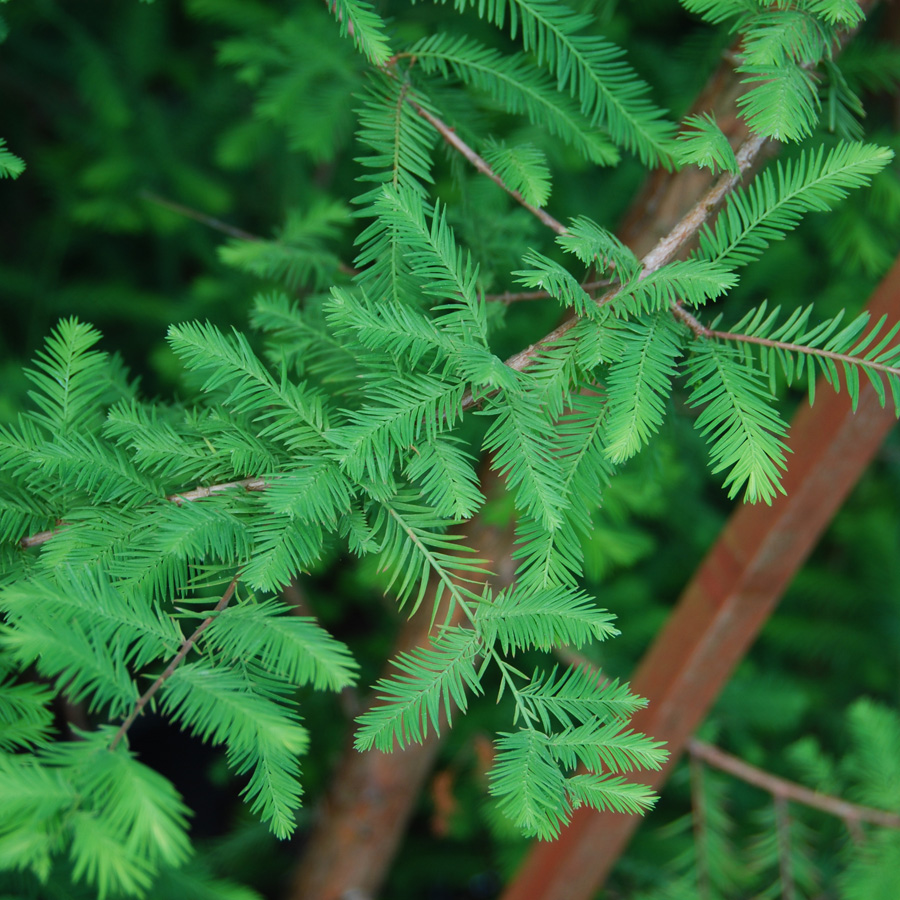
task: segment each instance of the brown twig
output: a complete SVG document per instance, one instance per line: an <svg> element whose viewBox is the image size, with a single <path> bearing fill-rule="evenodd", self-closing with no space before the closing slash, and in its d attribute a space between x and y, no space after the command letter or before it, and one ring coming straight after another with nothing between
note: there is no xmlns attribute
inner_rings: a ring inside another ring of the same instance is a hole
<svg viewBox="0 0 900 900"><path fill-rule="evenodd" d="M185 217L192 219L239 240L250 242L270 242L272 239L267 239L221 221L203 212L162 197L148 190L144 189L139 192L139 196L144 199ZM357 270L340 261L337 264L337 269L344 274L355 275ZM284 245L279 241L271 241L279 245Z"/></svg>
<svg viewBox="0 0 900 900"><path fill-rule="evenodd" d="M177 214L197 221L213 229L240 240L254 242L261 242L265 240L259 236L245 231L199 211L162 197L146 189L142 189L138 194L143 199L167 209Z"/></svg>
<svg viewBox="0 0 900 900"><path fill-rule="evenodd" d="M220 613L227 607L235 592L241 574L239 570L235 575L221 598L211 613L182 644L179 650L162 673L145 693L139 698L131 712L119 728L110 744L110 750L114 750L145 707L162 686L172 675L190 651L201 634L212 624L216 617Z"/></svg>
<svg viewBox="0 0 900 900"><path fill-rule="evenodd" d="M216 484L206 487L200 487L190 491L169 495L165 498L179 506L186 502L192 502L232 490L241 488L248 491L265 491L268 485L264 478L253 477L238 481Z"/></svg>
<svg viewBox="0 0 900 900"><path fill-rule="evenodd" d="M233 490L241 488L248 491L264 491L268 485L265 479L254 477L238 481L216 484L205 487L200 487L189 491L167 495L165 499L179 506L186 502L191 502L203 499ZM68 523L60 521L54 529L42 531L22 538L18 542L22 548L26 549L42 545L68 527Z"/></svg>
<svg viewBox="0 0 900 900"><path fill-rule="evenodd" d="M702 760L708 764L768 792L774 797L801 804L821 811L846 821L867 822L887 828L900 829L900 815L848 802L838 797L818 792L758 768L712 745L697 739L691 739L688 743L688 750L691 756Z"/></svg>
<svg viewBox="0 0 900 900"><path fill-rule="evenodd" d="M746 140L736 155L740 172L725 174L704 194L673 228L641 261L643 269L639 277L643 279L659 270L677 257L679 253L695 236L739 182L742 175L753 167L768 142L767 138L754 135ZM560 340L578 323L580 317L572 316L548 334L532 345L507 359L504 364L517 371L524 371L534 362L544 348ZM599 306L614 301L621 288L617 287L608 291L596 301ZM473 406L477 401L470 390L463 395L462 406L464 410Z"/></svg>
<svg viewBox="0 0 900 900"><path fill-rule="evenodd" d="M483 295L486 302L500 302L508 305L518 302L547 299L553 296L549 291L542 290L520 292L506 292ZM610 287L610 278L581 283L582 290L589 292Z"/></svg>
<svg viewBox="0 0 900 900"><path fill-rule="evenodd" d="M888 375L900 376L900 367L887 365L870 360L866 360L844 353L840 353L819 348L745 334L717 330L706 327L680 306L674 306L673 311L674 315L686 324L699 337L728 341L748 343L786 351L827 358L837 362L863 366Z"/></svg>
<svg viewBox="0 0 900 900"><path fill-rule="evenodd" d="M407 97L407 101L419 115L431 124L434 129L478 171L490 179L545 225L558 234L566 234L566 228L547 212L529 203L520 192L512 189L497 175L486 161L462 140L454 130L415 101Z"/></svg>

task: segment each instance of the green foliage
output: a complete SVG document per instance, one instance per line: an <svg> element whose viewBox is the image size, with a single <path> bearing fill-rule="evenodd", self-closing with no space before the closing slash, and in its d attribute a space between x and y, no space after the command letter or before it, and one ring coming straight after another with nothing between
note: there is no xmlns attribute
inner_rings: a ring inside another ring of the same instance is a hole
<svg viewBox="0 0 900 900"><path fill-rule="evenodd" d="M664 867L660 887L636 894L643 900L678 900L696 895L697 883L705 884L710 895L728 900L749 895L775 899L789 892L798 897L815 898L827 891L845 900L863 897L889 898L898 890L897 830L859 823L866 839L860 845L836 817L840 812L837 801L831 813L805 807L788 796L783 803L756 788L748 796L733 776L717 772L695 759L691 764L692 813L658 831L656 850L663 857L679 847ZM829 759L811 736L788 748L787 755L824 799L851 798L874 810L896 809L896 755L893 744L900 721L895 711L864 698L851 705L844 723L852 742L840 760ZM737 805L750 802L752 828L741 833L732 811ZM836 879L834 875L833 841L836 836L840 854L850 863Z"/></svg>
<svg viewBox="0 0 900 900"><path fill-rule="evenodd" d="M25 164L23 160L11 152L6 147L6 143L5 139L0 138L0 178L5 178L9 177L15 179L25 170Z"/></svg>
<svg viewBox="0 0 900 900"><path fill-rule="evenodd" d="M804 153L784 166L777 162L774 175L768 169L745 190L739 190L730 196L726 208L713 229L704 229L701 235L701 256L733 266L745 265L759 257L772 241L782 239L785 233L793 229L805 213L830 209L853 189L867 184L893 157L888 149L871 145L845 143L837 146L825 156L822 147L810 154Z"/></svg>
<svg viewBox="0 0 900 900"><path fill-rule="evenodd" d="M754 136L804 144L751 179L712 115L701 110L677 130L654 100L654 54L630 49L632 12L611 11L620 48L590 15L547 0L456 0L452 10L346 0L288 13L262 0L192 0L185 16L214 23L227 81L177 67L155 71L148 24L159 10L143 10L108 54L72 13L53 12L78 64L77 89L97 133L76 178L52 152L36 153L14 136L30 167L0 145L2 190L18 190L36 172L71 203L67 221L97 229L86 243L97 252L99 229L138 231L149 221L161 243L159 267L175 273L199 268L163 240L179 206L138 182L162 180L182 198L224 216L245 181L272 186L235 211L263 221L268 240L187 210L229 238L200 256L207 277L178 314L149 312L131 295L116 303L158 328L152 386L144 392L116 356L100 350L101 332L72 315L60 319L24 376L23 396L0 410L0 868L22 882L21 895L53 896L79 882L92 896L249 896L190 858L186 807L173 784L134 755L143 712L218 748L250 811L278 838L288 838L302 822L301 757L333 726L320 692L348 690L380 664L376 587L410 615L420 609L433 626L430 644L398 655L357 722L355 748L386 753L455 728L494 731L494 750L484 792L522 835L553 839L580 806L633 815L656 803L638 772L663 766L665 748L628 725L645 702L615 677L615 661L598 673L580 658L619 633L591 589L591 577L653 554L654 485L675 484L707 441L713 476L723 472L728 497L772 503L788 460L777 372L813 392L816 372L858 402L861 372L900 415L900 325L812 305L768 312L753 280L764 253L812 212L830 212L856 188L882 190L885 221L900 219L890 148L863 140L861 78L837 66L837 45L860 18L857 5L839 0L776 4L742 0L688 0L686 10L741 34L742 112ZM698 248L687 258L689 222L666 253L641 260L611 230L638 166L695 166L743 178L716 217L701 204ZM897 781L888 755L897 738L891 713L862 704L853 713L855 748L846 765L862 802L880 804ZM134 145L167 147L189 124L135 105L147 85L229 112L193 136L204 155L152 168ZM694 856L719 894L772 877L770 822L755 845L752 877L725 862L726 813L713 795L707 802L708 844ZM898 849L879 835L865 855L847 857L845 897L890 890L880 870ZM480 559L474 517L515 526L513 559ZM248 332L230 323L225 300L261 280ZM715 301L741 321L728 333L699 319ZM78 708L79 731L64 732L60 699ZM484 160L507 193L466 170ZM657 76L658 92L682 109L686 98ZM797 870L813 855L797 827ZM679 500L677 546L690 539ZM689 419L700 437L672 441ZM538 304L507 310L497 298ZM613 174L621 150L636 157ZM321 755L302 765L321 775ZM818 139L824 125L841 139Z"/></svg>
<svg viewBox="0 0 900 900"><path fill-rule="evenodd" d="M538 148L527 144L520 144L511 148L502 143L491 141L486 148L484 155L486 160L501 180L511 189L520 193L525 201L537 207L545 207L550 194L550 173L544 156Z"/></svg>
<svg viewBox="0 0 900 900"><path fill-rule="evenodd" d="M679 163L683 165L692 164L709 168L713 171L724 170L737 174L739 170L733 151L725 136L715 123L714 117L710 114L689 116L683 124L692 130L683 130L679 135L680 146L677 154Z"/></svg>

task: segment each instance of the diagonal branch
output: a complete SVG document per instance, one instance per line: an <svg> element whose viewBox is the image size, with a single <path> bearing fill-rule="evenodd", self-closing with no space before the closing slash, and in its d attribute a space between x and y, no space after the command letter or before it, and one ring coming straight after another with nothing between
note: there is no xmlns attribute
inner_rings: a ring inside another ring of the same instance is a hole
<svg viewBox="0 0 900 900"><path fill-rule="evenodd" d="M818 792L792 781L782 778L750 764L733 755L726 752L715 746L697 739L690 739L687 748L692 757L734 776L769 793L776 798L801 804L819 810L848 822L867 822L887 828L900 829L900 815L852 803L835 796Z"/></svg>
<svg viewBox="0 0 900 900"><path fill-rule="evenodd" d="M715 213L724 200L737 186L743 174L754 167L769 139L754 134L744 142L736 155L739 172L725 174L705 193L671 230L641 261L643 268L640 279L655 273L677 257L696 235L702 227ZM524 371L532 365L544 348L560 340L579 322L579 316L572 316L548 334L527 348L508 358L504 364L517 371ZM605 305L615 299L622 287L616 287L609 290L596 301L598 305ZM470 390L462 398L462 406L464 410L472 407L476 401Z"/></svg>
<svg viewBox="0 0 900 900"><path fill-rule="evenodd" d="M242 489L249 491L262 491L267 489L268 483L262 478L253 477L237 481L216 484L166 496L166 500L180 506L185 502L191 502L203 499L233 490ZM55 528L35 533L24 537L19 540L19 546L26 549L42 545L51 539L69 525L65 522L60 520Z"/></svg>
<svg viewBox="0 0 900 900"><path fill-rule="evenodd" d="M701 337L726 341L749 343L790 352L825 358L838 362L872 369L887 375L900 376L900 368L849 354L836 352L814 347L744 334L721 331L704 327L692 316L679 307L676 316L689 324L697 335ZM900 347L895 347L893 351L900 351Z"/></svg>
<svg viewBox="0 0 900 900"><path fill-rule="evenodd" d="M545 211L529 203L519 191L511 189L493 170L487 162L459 137L456 131L412 99L407 98L407 102L442 136L447 143L461 154L473 167L491 180L511 196L535 217L558 234L565 234L567 229L557 220Z"/></svg>
<svg viewBox="0 0 900 900"><path fill-rule="evenodd" d="M186 657L202 633L212 624L218 614L226 608L234 595L241 574L239 570L232 579L222 597L209 615L182 644L180 649L157 679L153 683L149 689L141 696L114 736L109 749L113 751L126 734L138 716L162 686L174 673L177 668Z"/></svg>

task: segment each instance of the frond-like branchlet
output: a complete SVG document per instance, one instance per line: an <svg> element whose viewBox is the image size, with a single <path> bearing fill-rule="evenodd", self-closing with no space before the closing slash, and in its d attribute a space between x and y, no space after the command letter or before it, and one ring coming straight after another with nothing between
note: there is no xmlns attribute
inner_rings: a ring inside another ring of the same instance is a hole
<svg viewBox="0 0 900 900"><path fill-rule="evenodd" d="M599 36L578 34L590 20L586 16L576 14L564 5L548 0L489 0L478 4L478 13L501 28L505 28L508 19L511 35L515 38L520 34L525 50L535 53L540 63L545 64L556 77L560 88L569 91L592 122L607 130L613 141L638 154L647 165L669 164L671 139L674 129L664 118L664 112L647 99L649 88L623 59L624 53L618 46ZM454 0L458 9L475 6L475 0Z"/></svg>
<svg viewBox="0 0 900 900"><path fill-rule="evenodd" d="M129 671L174 653L182 638L175 624L157 608L145 603L143 597L125 589L119 589L105 577L86 568L57 571L55 578L39 577L6 588L0 595L0 604L7 618L0 640L5 651L22 667L34 664L43 676L50 679L75 702L86 700L90 709L104 709L112 715L123 715L137 699L137 691Z"/></svg>
<svg viewBox="0 0 900 900"><path fill-rule="evenodd" d="M4 660L0 665L0 716L0 753L6 753L29 750L46 743L53 733L54 715L51 705L54 696L46 686L33 683L16 683L7 678L11 671L10 660Z"/></svg>
<svg viewBox="0 0 900 900"><path fill-rule="evenodd" d="M505 142L489 139L483 153L484 159L506 186L511 190L519 193L526 202L538 208L544 207L549 199L551 188L550 170L545 156L539 148L527 143L517 143L514 147L507 146Z"/></svg>
<svg viewBox="0 0 900 900"><path fill-rule="evenodd" d="M8 177L14 179L21 175L27 166L24 161L6 148L6 139L0 138L0 179Z"/></svg>
<svg viewBox="0 0 900 900"><path fill-rule="evenodd" d="M452 324L452 330L460 333L465 343L486 344L487 332L484 304L477 291L478 268L472 264L470 255L458 246L453 232L446 220L446 213L438 204L430 214L422 199L408 188L384 186L381 196L375 198L371 207L382 227L386 227L402 245L404 257L422 294L444 300L439 308L453 311L453 315L445 314L442 318L446 327Z"/></svg>
<svg viewBox="0 0 900 900"><path fill-rule="evenodd" d="M757 85L737 101L750 127L756 133L782 141L798 142L811 134L818 120L820 105L816 83L811 73L800 65L790 64L780 66L744 64L739 69L743 82Z"/></svg>
<svg viewBox="0 0 900 900"><path fill-rule="evenodd" d="M295 210L290 212L285 225L272 240L251 239L234 239L218 248L219 258L224 264L262 279L279 281L292 290L302 287L312 290L321 290L335 283L341 262L334 251L328 247L327 240L339 237L341 225L346 225L350 220L349 209L342 203L325 201L303 212Z"/></svg>
<svg viewBox="0 0 900 900"><path fill-rule="evenodd" d="M692 164L709 169L715 173L724 170L738 175L739 169L734 152L727 138L717 125L713 114L687 116L678 139L677 160L682 165Z"/></svg>
<svg viewBox="0 0 900 900"><path fill-rule="evenodd" d="M72 433L95 429L100 422L101 398L110 384L105 377L107 367L107 354L90 349L100 340L101 335L93 328L72 318L62 320L47 340L45 349L38 352L34 364L35 368L27 371L29 379L37 389L28 394L41 412L31 412L30 417L52 435L65 437Z"/></svg>
<svg viewBox="0 0 900 900"><path fill-rule="evenodd" d="M258 432L260 437L267 437L282 443L290 450L308 452L325 444L323 435L329 424L328 416L322 397L308 387L290 382L285 372L276 380L251 349L246 338L238 332L229 337L210 324L188 323L169 328L169 340L173 349L189 369L208 373L202 388L203 393L222 395L222 403L238 413L254 413L254 421L266 423Z"/></svg>
<svg viewBox="0 0 900 900"><path fill-rule="evenodd" d="M637 453L658 430L663 421L666 404L672 388L672 379L676 373L676 360L682 355L683 333L668 312L663 311L643 319L625 323L621 335L624 346L622 356L610 366L605 383L609 406L604 425L607 458L614 463L622 462Z"/></svg>
<svg viewBox="0 0 900 900"><path fill-rule="evenodd" d="M620 811L644 811L654 803L654 793L642 785L631 791L621 778L613 778L607 791L605 782L611 776L600 773L605 766L610 772L630 771L635 768L659 768L666 756L660 745L639 734L621 731L619 723L605 726L593 723L550 734L528 728L501 735L497 742L497 753L490 774L490 793L499 799L500 808L527 834L544 839L554 839L570 817L573 806L586 803L597 808L611 808ZM590 770L589 774L566 777L561 766L572 769L580 762Z"/></svg>
<svg viewBox="0 0 900 900"><path fill-rule="evenodd" d="M347 412L348 424L329 432L328 436L335 448L334 453L343 470L356 481L367 477L377 483L389 482L396 459L415 452L415 446L420 440L433 441L440 433L453 427L462 414L461 402L465 383L445 380L425 373L399 377L369 390L367 398L370 402L359 410Z"/></svg>
<svg viewBox="0 0 900 900"><path fill-rule="evenodd" d="M731 194L713 228L704 228L700 236L700 256L733 267L744 265L758 258L772 241L781 239L795 227L806 212L830 210L853 189L866 185L894 156L889 149L870 144L842 143L825 155L823 149L801 153L797 158L764 171L747 187Z"/></svg>
<svg viewBox="0 0 900 900"><path fill-rule="evenodd" d="M399 656L392 664L400 671L395 675L379 680L377 685L379 705L374 706L359 718L360 725L355 742L357 749L368 750L373 747L383 752L415 742L421 743L431 730L439 735L443 716L450 725L454 707L464 713L468 705L467 690L481 694L480 678L476 666L480 643L477 633L469 628L452 627L441 630L428 646Z"/></svg>
<svg viewBox="0 0 900 900"><path fill-rule="evenodd" d="M345 644L335 639L311 618L291 615L288 607L274 601L230 605L219 614L214 624L207 632L206 646L223 655L219 658L246 662L253 660L266 671L293 685L312 684L316 690L340 690L355 683L357 666Z"/></svg>
<svg viewBox="0 0 900 900"><path fill-rule="evenodd" d="M774 379L779 368L789 384L806 379L810 403L814 403L816 377L819 372L836 390L840 390L840 372L855 410L859 395L860 372L864 373L877 393L882 406L886 403L886 386L890 390L896 415L900 416L900 344L896 343L900 322L885 330L887 316L883 316L868 332L869 314L863 313L841 328L843 313L814 325L809 324L813 307L798 308L784 321L779 324L779 309L775 309L767 317L765 303L737 323L733 332L722 333L719 339L745 345L758 345L761 371L769 374L774 392Z"/></svg>
<svg viewBox="0 0 900 900"><path fill-rule="evenodd" d="M628 281L608 302L617 315L640 316L666 309L679 300L693 306L700 306L723 295L737 284L737 279L730 267L718 260L689 259L675 261L643 277L639 275Z"/></svg>
<svg viewBox="0 0 900 900"><path fill-rule="evenodd" d="M322 554L325 536L321 525L302 521L298 517L271 515L256 515L251 526L254 544L252 556L244 570L244 579L256 590L277 591L290 582L292 576L301 572L307 572Z"/></svg>
<svg viewBox="0 0 900 900"><path fill-rule="evenodd" d="M432 578L434 587L433 612L435 616L445 592L449 594L448 618L458 608L466 613L472 601L480 599L483 585L489 574L483 566L484 560L473 558L461 543L460 535L445 534L446 520L418 501L414 493L408 490L398 496L377 501L371 532L379 541L380 568L389 573L388 590L395 594L401 605L413 598L412 613L419 607Z"/></svg>
<svg viewBox="0 0 900 900"><path fill-rule="evenodd" d="M786 427L774 407L766 380L742 351L710 341L694 342L688 362L689 379L694 388L689 400L692 406L702 408L694 426L708 439L714 473L729 470L723 486L729 487L729 497L735 497L744 487L747 500L751 502L762 500L770 504L780 488L780 470L786 468L784 439Z"/></svg>
<svg viewBox="0 0 900 900"><path fill-rule="evenodd" d="M493 466L503 474L511 488L516 490L516 507L541 523L548 530L554 530L562 524L563 511L567 503L560 474L553 458L553 450L549 435L552 426L532 394L522 391L506 391L500 398L492 402L488 412L495 417L484 439L484 447L493 453Z"/></svg>
<svg viewBox="0 0 900 900"><path fill-rule="evenodd" d="M443 435L432 440L420 442L406 464L404 474L410 481L420 484L428 501L438 515L455 520L464 520L470 518L483 505L484 497L479 488L477 477L472 465L473 459L462 447L463 442L451 435Z"/></svg>
<svg viewBox="0 0 900 900"><path fill-rule="evenodd" d="M368 0L335 0L330 7L340 26L341 36L350 36L358 49L372 65L380 67L386 65L392 54L386 33L386 24Z"/></svg>
<svg viewBox="0 0 900 900"><path fill-rule="evenodd" d="M640 267L640 263L629 248L622 243L615 235L586 216L580 216L571 220L565 233L556 237L556 241L563 249L574 254L587 266L596 266L599 272L614 271L619 280L624 282L636 275Z"/></svg>
<svg viewBox="0 0 900 900"><path fill-rule="evenodd" d="M512 114L527 116L531 123L539 125L560 138L592 162L601 165L614 165L618 160L618 153L608 139L566 94L562 93L551 77L535 68L524 54L503 55L496 50L482 46L468 37L453 37L437 34L417 42L407 51L426 72L440 72L445 78L452 74L478 90L483 91Z"/></svg>
<svg viewBox="0 0 900 900"><path fill-rule="evenodd" d="M308 736L285 696L288 687L283 681L267 679L261 671L196 662L181 665L165 683L161 691L162 706L166 713L203 740L227 746L227 761L238 775L251 774L243 793L253 812L260 815L277 837L288 837L295 828L294 812L300 805L299 765L297 756L306 750Z"/></svg>
<svg viewBox="0 0 900 900"><path fill-rule="evenodd" d="M532 648L548 651L554 646L565 645L580 647L594 640L603 640L619 633L612 625L613 616L604 610L598 609L592 598L582 591L560 585L544 590L514 590L501 592L493 599L480 603L477 610L476 627L486 647L498 642L504 654Z"/></svg>
<svg viewBox="0 0 900 900"><path fill-rule="evenodd" d="M36 757L0 753L0 789L4 797L4 816L0 831L7 847L14 843L20 848L20 867L30 869L43 881L50 872L51 854L67 849L72 862L74 878L86 881L101 899L109 895L144 896L159 868L182 865L190 856L186 809L171 783L136 759L123 744L110 752L111 728L107 726L96 731L79 733L79 740L58 743L42 750Z"/></svg>
<svg viewBox="0 0 900 900"><path fill-rule="evenodd" d="M363 206L358 215L375 219L355 240L360 249L355 261L359 272L355 277L356 282L370 297L379 302L385 297L416 305L417 282L412 278L403 243L393 228L376 216L370 206L383 195L383 186L414 192L424 202L427 187L433 180L431 173L431 149L435 141L435 133L413 107L412 102L430 111L431 106L426 97L405 81L385 76L373 76L358 112L360 127L359 140L371 152L357 161L369 171L358 179L363 182L374 182L375 186L356 199Z"/></svg>

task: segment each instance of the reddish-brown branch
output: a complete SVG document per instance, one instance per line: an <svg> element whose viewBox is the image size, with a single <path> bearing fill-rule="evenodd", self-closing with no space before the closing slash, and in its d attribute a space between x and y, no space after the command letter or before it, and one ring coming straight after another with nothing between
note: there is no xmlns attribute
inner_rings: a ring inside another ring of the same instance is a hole
<svg viewBox="0 0 900 900"><path fill-rule="evenodd" d="M221 598L211 613L182 644L179 650L165 669L144 694L139 698L131 712L119 728L110 744L110 749L114 750L118 744L126 734L138 716L166 681L171 677L193 647L200 636L213 622L218 614L227 607L235 592L241 574L239 570L235 575Z"/></svg>
<svg viewBox="0 0 900 900"><path fill-rule="evenodd" d="M821 811L846 821L867 822L887 828L900 829L900 815L848 802L838 797L818 792L792 781L782 778L750 764L708 743L692 738L688 743L687 748L692 757L702 760L707 764L736 777L769 793L774 797L801 804Z"/></svg>
<svg viewBox="0 0 900 900"><path fill-rule="evenodd" d="M558 234L566 234L566 228L547 212L529 203L519 191L511 189L493 170L487 162L461 139L454 130L415 101L407 100L420 116L430 123L448 144L456 150L477 170L490 179L545 225Z"/></svg>

